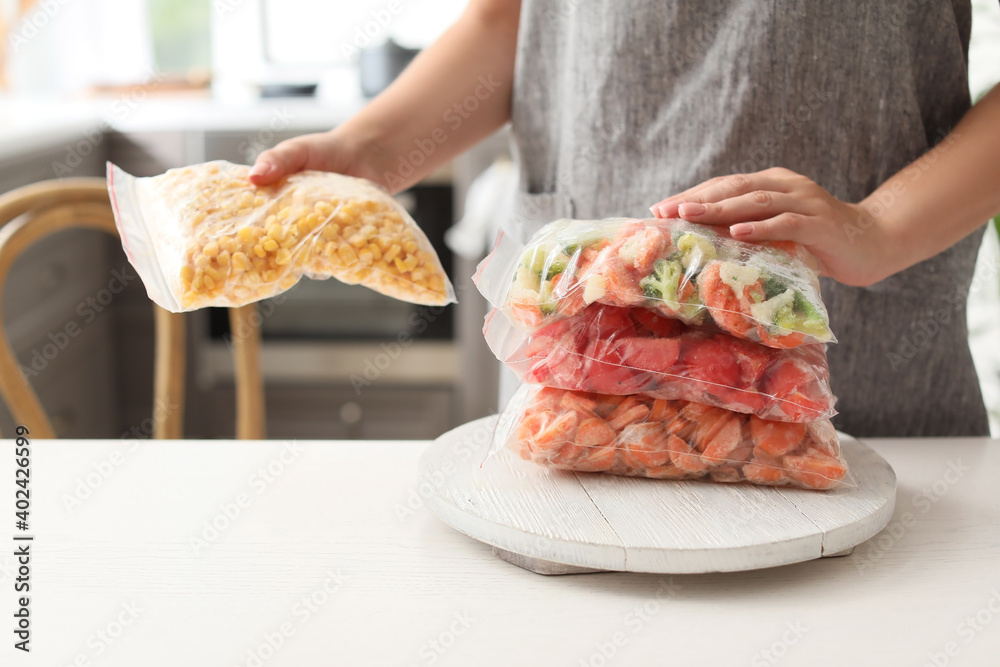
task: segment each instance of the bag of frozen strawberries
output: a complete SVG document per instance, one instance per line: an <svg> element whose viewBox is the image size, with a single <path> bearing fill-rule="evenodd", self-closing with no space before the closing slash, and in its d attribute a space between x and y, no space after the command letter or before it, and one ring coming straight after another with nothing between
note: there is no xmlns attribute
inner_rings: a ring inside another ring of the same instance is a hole
<svg viewBox="0 0 1000 667"><path fill-rule="evenodd" d="M455 301L453 288L431 244L407 212L388 193L366 180L327 172L303 171L271 185L258 187L249 182L247 166L217 161L167 171L162 176L135 178L114 165L108 164L108 187L123 246L153 301L168 311L179 312L211 306L235 307L278 295L294 286L304 276L321 279L333 277L345 283L362 285L394 298L422 305L442 305Z"/></svg>
<svg viewBox="0 0 1000 667"><path fill-rule="evenodd" d="M641 307L627 308L594 303L573 316L528 330L515 327L495 309L487 318L483 333L494 354L524 382L568 389L618 395L643 394L653 398L692 401L778 421L808 422L831 418L835 413L825 346L816 344L787 348L772 348L726 334L716 328L689 326Z"/></svg>
<svg viewBox="0 0 1000 667"><path fill-rule="evenodd" d="M619 475L678 480L701 479L717 482L748 482L754 484L824 490L847 486L847 464L841 453L838 435L828 419L808 424L773 421L687 401L609 395L523 385L500 417L491 452L506 446L526 459L547 467L580 472L604 472Z"/></svg>
<svg viewBox="0 0 1000 667"><path fill-rule="evenodd" d="M821 297L815 259L802 246L787 242L748 243L732 239L727 230L676 220L608 219L604 220L559 220L544 226L524 248L503 235L490 255L480 265L475 282L486 298L516 325L530 330L575 315L591 303L644 308L690 325L712 324L731 335L782 349L809 343L835 342Z"/></svg>

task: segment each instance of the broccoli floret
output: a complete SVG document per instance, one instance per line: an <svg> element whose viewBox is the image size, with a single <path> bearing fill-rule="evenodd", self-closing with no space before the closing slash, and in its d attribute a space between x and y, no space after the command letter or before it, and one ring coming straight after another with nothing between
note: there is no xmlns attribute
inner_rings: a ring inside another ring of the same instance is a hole
<svg viewBox="0 0 1000 667"><path fill-rule="evenodd" d="M680 262L660 259L654 262L653 273L640 280L640 286L647 298L673 303L677 302L679 282L683 274L683 270Z"/></svg>
<svg viewBox="0 0 1000 667"><path fill-rule="evenodd" d="M793 303L793 311L798 325L796 329L802 332L820 339L830 338L831 334L825 317L810 300L806 299L802 293L796 291Z"/></svg>
<svg viewBox="0 0 1000 667"><path fill-rule="evenodd" d="M521 266L543 279L548 280L566 270L572 259L570 255L563 252L554 246L540 246L533 248L522 257Z"/></svg>
<svg viewBox="0 0 1000 667"><path fill-rule="evenodd" d="M825 318L818 310L802 293L792 289L787 289L782 293L751 309L753 316L764 324L779 330L800 332L824 341L832 337Z"/></svg>
<svg viewBox="0 0 1000 667"><path fill-rule="evenodd" d="M764 279L764 285L765 299L770 299L780 294L782 294L789 288L786 284L772 276L766 276Z"/></svg>

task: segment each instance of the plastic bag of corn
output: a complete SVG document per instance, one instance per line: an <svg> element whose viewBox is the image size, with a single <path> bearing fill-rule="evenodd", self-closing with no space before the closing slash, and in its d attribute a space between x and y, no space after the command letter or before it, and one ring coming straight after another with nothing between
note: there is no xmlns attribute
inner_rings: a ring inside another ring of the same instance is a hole
<svg viewBox="0 0 1000 667"><path fill-rule="evenodd" d="M117 225L126 254L140 276L151 299L166 310L180 312L212 306L236 307L280 294L295 285L302 276L320 279L333 277L345 283L360 284L393 298L424 305L442 305L455 301L454 290L432 245L407 212L387 193L367 180L327 172L303 171L269 186L257 187L248 181L248 166L216 161L170 170L156 177L137 178L108 163L108 185Z"/></svg>

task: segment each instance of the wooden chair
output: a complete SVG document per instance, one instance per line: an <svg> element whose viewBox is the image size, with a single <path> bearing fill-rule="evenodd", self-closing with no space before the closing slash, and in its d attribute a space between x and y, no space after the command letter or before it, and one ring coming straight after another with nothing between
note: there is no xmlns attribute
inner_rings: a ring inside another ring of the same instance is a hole
<svg viewBox="0 0 1000 667"><path fill-rule="evenodd" d="M104 231L118 237L105 180L100 178L77 178L58 181L45 181L17 189L0 196L0 313L2 313L3 287L14 260L28 247L49 234L72 228L86 228ZM263 385L260 368L260 341L259 320L255 322L256 304L228 310L232 331L250 331L250 336L233 336L236 394L236 437L242 439L259 439L265 437ZM185 332L183 315L169 312L155 305L155 333L154 404L183 406L185 389ZM32 435L37 438L55 438L53 428L35 393L20 371L0 316L0 391L17 421L30 426ZM154 438L181 438L183 433L183 408L167 413L163 420L155 420Z"/></svg>

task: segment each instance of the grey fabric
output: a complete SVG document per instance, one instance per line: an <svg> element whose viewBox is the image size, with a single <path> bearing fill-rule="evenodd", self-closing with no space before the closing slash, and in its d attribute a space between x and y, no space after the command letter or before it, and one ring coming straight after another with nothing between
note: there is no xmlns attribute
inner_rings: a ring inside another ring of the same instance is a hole
<svg viewBox="0 0 1000 667"><path fill-rule="evenodd" d="M967 78L967 51L971 18L969 1L921 0L915 3L710 0L671 2L640 0L523 0L513 95L513 144L521 169L520 216L512 230L524 237L552 218L553 200L561 214L582 218L647 215L649 205L713 176L783 166L810 177L841 199L855 203L942 139L970 106ZM982 228L945 252L865 290L824 281L824 294L840 344L829 347L833 388L839 397L837 427L858 436L987 435L988 421L967 341L965 299L982 235ZM906 187L921 187L918 175Z"/></svg>

